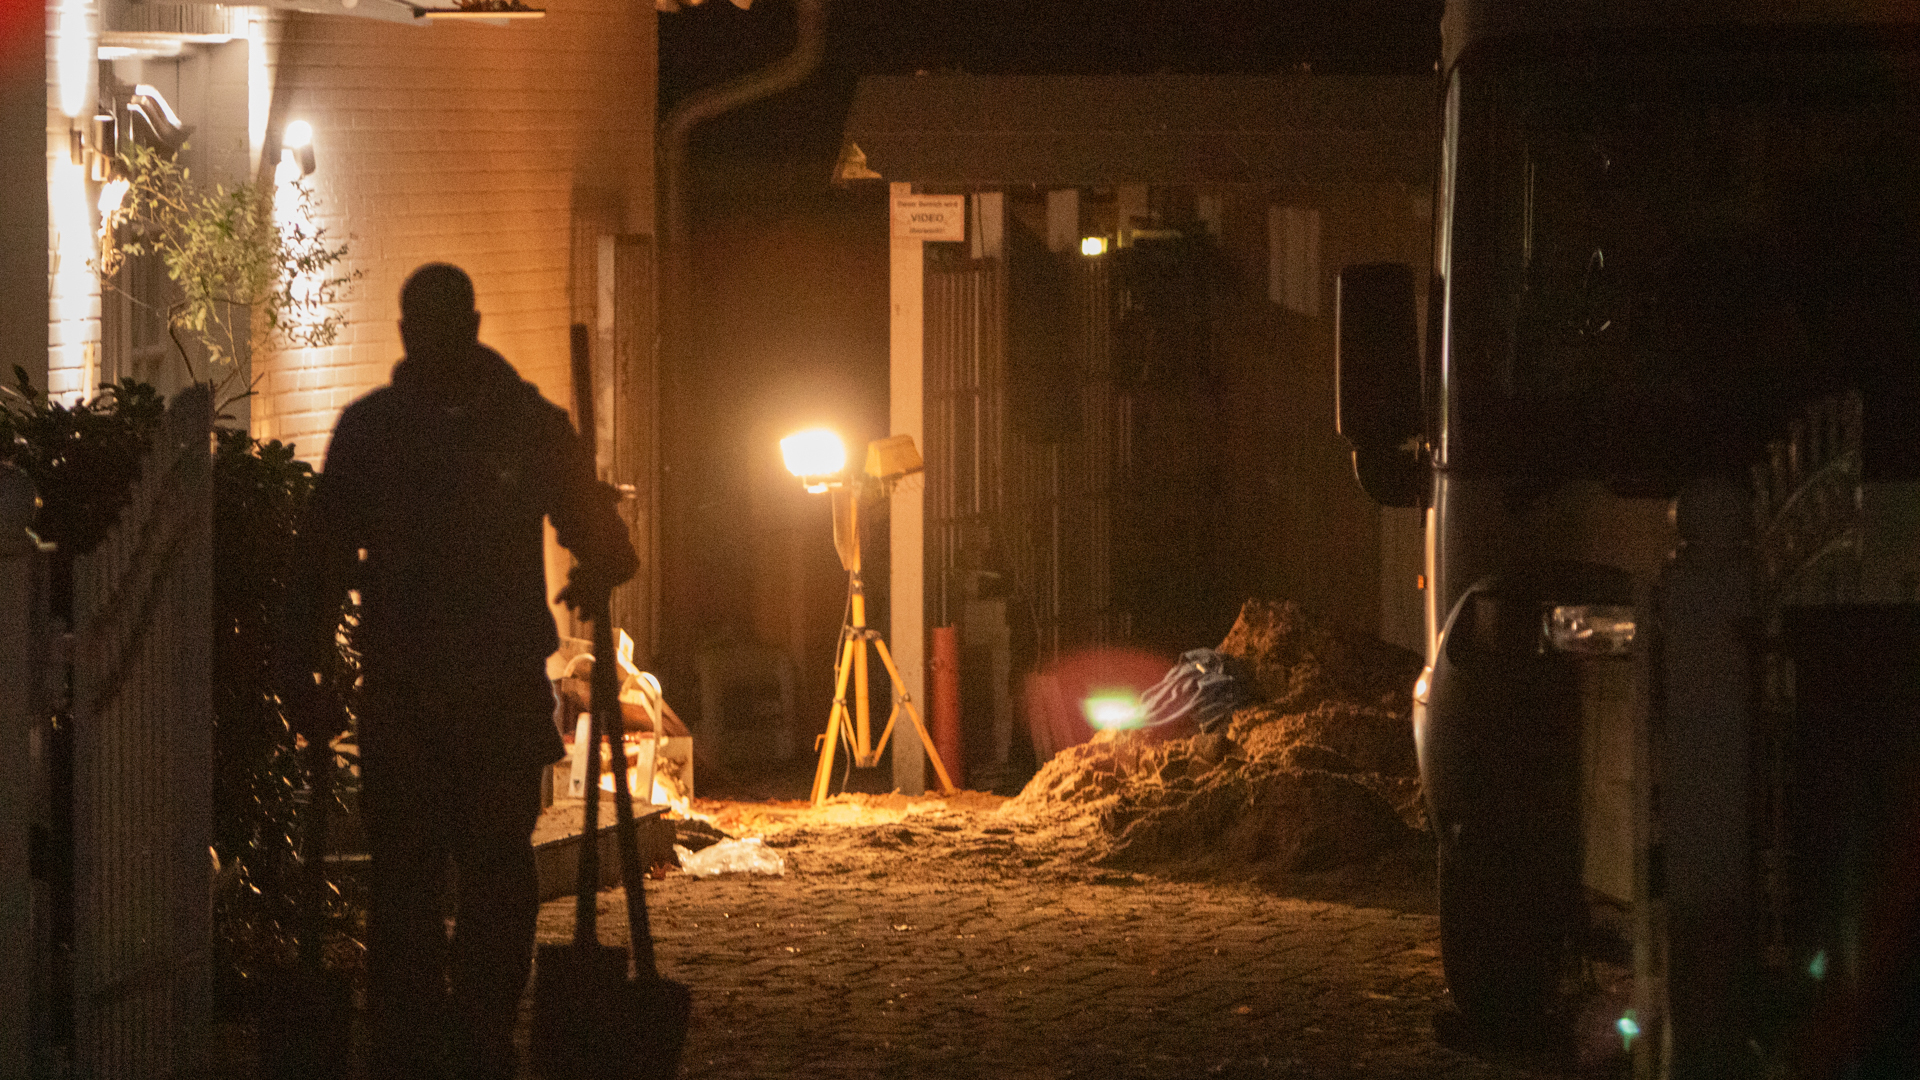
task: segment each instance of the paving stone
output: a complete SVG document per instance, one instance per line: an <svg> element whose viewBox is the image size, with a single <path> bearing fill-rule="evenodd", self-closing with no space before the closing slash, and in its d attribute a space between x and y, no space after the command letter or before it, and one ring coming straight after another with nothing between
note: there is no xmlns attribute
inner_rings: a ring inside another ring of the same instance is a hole
<svg viewBox="0 0 1920 1080"><path fill-rule="evenodd" d="M663 971L693 987L695 1005L682 1073L692 1080L766 1077L1039 1080L1074 1077L1423 1078L1517 1080L1547 1075L1464 1056L1433 1043L1430 1017L1445 1001L1432 915L1280 897L1246 885L1153 881L1123 885L988 876L930 884L905 880L907 868L879 863L876 876L798 872L775 879L695 879L676 874L648 886ZM541 941L570 939L572 901L554 901L541 911ZM603 941L622 941L624 896L612 889L600 896Z"/></svg>

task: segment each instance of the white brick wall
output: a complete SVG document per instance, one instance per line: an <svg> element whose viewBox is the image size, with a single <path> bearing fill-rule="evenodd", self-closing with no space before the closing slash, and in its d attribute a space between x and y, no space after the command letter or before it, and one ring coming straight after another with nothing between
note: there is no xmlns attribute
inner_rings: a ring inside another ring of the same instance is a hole
<svg viewBox="0 0 1920 1080"><path fill-rule="evenodd" d="M86 183L84 167L71 161L69 130L93 114L98 82L93 53L98 31L98 8L91 0L50 0L46 5L47 63L46 151L48 206L48 269L49 333L44 389L69 404L90 395L99 380L100 296L98 278L89 265L95 254L94 234L97 224L91 187Z"/></svg>
<svg viewBox="0 0 1920 1080"><path fill-rule="evenodd" d="M334 346L254 359L259 396L251 404L255 435L295 442L302 458L321 461L328 432L344 404L385 381L401 350L397 329L399 287L414 267L431 260L455 262L475 277L483 340L497 348L556 403L567 403L571 204L576 188L620 191L627 231L651 233L655 59L653 6L640 0L545 0L547 18L501 26L463 24L401 25L360 19L293 15L280 25L266 170L283 126L297 118L313 124L318 168L312 179L330 235L351 239L351 266L364 273L347 308L349 324Z"/></svg>

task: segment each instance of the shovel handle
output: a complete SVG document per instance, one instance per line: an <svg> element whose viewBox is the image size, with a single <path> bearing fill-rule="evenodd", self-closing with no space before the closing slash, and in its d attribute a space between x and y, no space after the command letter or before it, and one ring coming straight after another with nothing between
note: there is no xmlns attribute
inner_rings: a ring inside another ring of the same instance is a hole
<svg viewBox="0 0 1920 1080"><path fill-rule="evenodd" d="M645 983L659 979L644 892L645 873L638 851L637 829L628 784L623 744L618 740L624 726L619 714L617 664L612 661L614 654L610 613L604 602L592 609L594 663L591 684L591 718L587 800L584 809L584 831L576 912L575 945L584 949L597 943L598 832L599 746L602 737L609 739L609 767L613 774L619 856L627 903L631 949L638 978Z"/></svg>

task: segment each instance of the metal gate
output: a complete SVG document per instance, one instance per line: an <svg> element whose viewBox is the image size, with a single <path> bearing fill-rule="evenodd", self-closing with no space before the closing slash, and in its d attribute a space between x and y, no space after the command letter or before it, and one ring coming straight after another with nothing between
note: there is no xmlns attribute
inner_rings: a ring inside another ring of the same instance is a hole
<svg viewBox="0 0 1920 1080"><path fill-rule="evenodd" d="M1002 294L1005 276L994 263L978 260L932 268L927 278L926 427L928 551L927 614L930 625L951 625L959 616L971 575L989 572L990 547L1001 524L1004 413L1003 402Z"/></svg>
<svg viewBox="0 0 1920 1080"><path fill-rule="evenodd" d="M1062 325L1059 377L1045 383L1024 381L1008 369L1008 275L1004 262L973 260L928 266L926 311L927 409L928 620L937 625L957 620L980 572L1008 574L1009 620L1018 622L1027 660L1040 665L1081 647L1126 641L1131 624L1112 587L1112 502L1115 471L1126 455L1127 400L1114 391L1111 372L1113 288L1106 259L1073 259L1057 279L1064 294L1040 297ZM1045 431L1019 430L1009 413L1035 394L1061 397L1046 408L1064 419Z"/></svg>

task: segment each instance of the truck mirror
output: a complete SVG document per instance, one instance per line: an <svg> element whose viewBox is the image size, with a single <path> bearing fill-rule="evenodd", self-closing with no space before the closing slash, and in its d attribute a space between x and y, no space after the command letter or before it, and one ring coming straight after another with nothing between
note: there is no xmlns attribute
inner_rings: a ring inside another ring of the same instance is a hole
<svg viewBox="0 0 1920 1080"><path fill-rule="evenodd" d="M1336 293L1336 428L1352 447L1356 479L1371 498L1385 506L1406 507L1421 506L1424 474L1417 445L1424 428L1421 406L1421 380L1413 267L1398 262L1346 266L1338 279Z"/></svg>
<svg viewBox="0 0 1920 1080"><path fill-rule="evenodd" d="M1356 481L1367 496L1381 506L1393 508L1419 508L1426 505L1426 483L1428 474L1418 453L1412 449L1355 447L1352 451L1353 467Z"/></svg>

